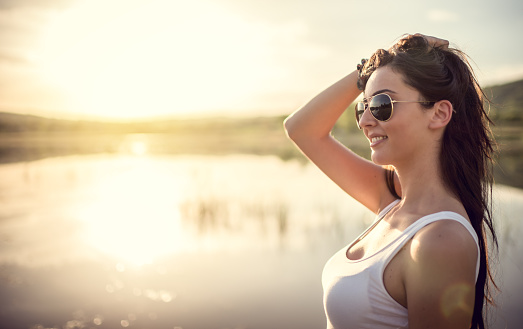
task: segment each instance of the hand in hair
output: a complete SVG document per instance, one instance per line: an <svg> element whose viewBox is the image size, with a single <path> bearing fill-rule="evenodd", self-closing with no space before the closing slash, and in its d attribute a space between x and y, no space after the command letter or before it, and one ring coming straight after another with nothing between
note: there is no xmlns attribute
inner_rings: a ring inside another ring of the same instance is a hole
<svg viewBox="0 0 523 329"><path fill-rule="evenodd" d="M436 38L438 37L429 36L418 33L417 33L413 35L415 36L419 36L425 38L425 39L429 45L436 48L447 49L449 45L449 41L444 39Z"/></svg>

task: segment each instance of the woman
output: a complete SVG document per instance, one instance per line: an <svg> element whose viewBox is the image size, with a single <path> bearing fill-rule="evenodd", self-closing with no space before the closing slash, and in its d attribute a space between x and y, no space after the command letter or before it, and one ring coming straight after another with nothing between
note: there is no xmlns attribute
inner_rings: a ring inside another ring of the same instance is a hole
<svg viewBox="0 0 523 329"><path fill-rule="evenodd" d="M335 254L327 263L323 271L324 303L328 328L484 328L483 309L484 300L490 301L488 288L491 278L487 260L486 228L496 240L491 221L491 159L494 143L489 127L490 120L483 107L483 94L463 53L448 47L448 41L417 34L404 37L388 50L378 50L356 70L321 93L286 119L284 124L288 135L307 157L347 193L378 215L376 221L352 243ZM336 121L361 92L360 87L363 91L363 101L356 105L357 124L370 142L372 162L359 157L334 139L330 133Z"/></svg>

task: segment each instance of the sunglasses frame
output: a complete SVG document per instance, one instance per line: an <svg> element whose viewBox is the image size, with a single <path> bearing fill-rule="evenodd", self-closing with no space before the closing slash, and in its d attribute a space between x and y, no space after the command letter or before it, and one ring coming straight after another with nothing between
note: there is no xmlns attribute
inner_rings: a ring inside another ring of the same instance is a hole
<svg viewBox="0 0 523 329"><path fill-rule="evenodd" d="M372 117L378 121L382 122L386 122L390 120L392 117L394 109L394 103L435 103L435 101L403 101L393 100L390 95L389 95L385 93L381 93L371 97L365 101L361 101L356 103L355 108L355 112L356 122L358 126L358 127L361 131L362 128L359 123L362 117L358 118L358 110L359 104L363 104L364 108L364 109L361 115L362 116L367 109L370 109L370 103L375 97L384 95L385 96L389 99L391 108L391 112L389 117L387 119L383 120L378 119L373 113L374 112L370 111Z"/></svg>

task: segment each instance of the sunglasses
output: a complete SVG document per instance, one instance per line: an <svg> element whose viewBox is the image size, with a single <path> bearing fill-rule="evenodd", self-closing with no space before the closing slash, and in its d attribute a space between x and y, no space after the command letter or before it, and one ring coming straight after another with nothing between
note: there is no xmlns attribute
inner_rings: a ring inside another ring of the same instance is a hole
<svg viewBox="0 0 523 329"><path fill-rule="evenodd" d="M392 100L388 94L377 94L366 101L358 102L355 107L356 122L361 130L360 121L362 116L367 108L369 109L371 114L376 120L384 122L388 121L392 116L394 103L419 103L434 104L434 101L400 101Z"/></svg>

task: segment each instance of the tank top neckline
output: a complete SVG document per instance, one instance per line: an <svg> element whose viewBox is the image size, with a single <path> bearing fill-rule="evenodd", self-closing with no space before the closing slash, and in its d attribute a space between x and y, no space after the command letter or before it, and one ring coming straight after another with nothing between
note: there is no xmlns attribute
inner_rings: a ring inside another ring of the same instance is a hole
<svg viewBox="0 0 523 329"><path fill-rule="evenodd" d="M400 238L404 236L417 225L423 220L429 217L440 215L443 213L448 213L456 215L463 220L472 227L466 218L459 214L455 212L449 211L442 211L426 215L419 218L412 223L396 237L391 241L387 244L371 254L367 256L364 256L358 259L349 259L348 254L349 250L359 241L364 238L365 235L370 232L397 203L399 203L400 199L397 199L392 202L386 207L378 214L377 218L372 225L371 225L352 242L348 246L343 249L344 253L345 260L350 263L354 263L361 262L374 257L382 252L386 250Z"/></svg>

